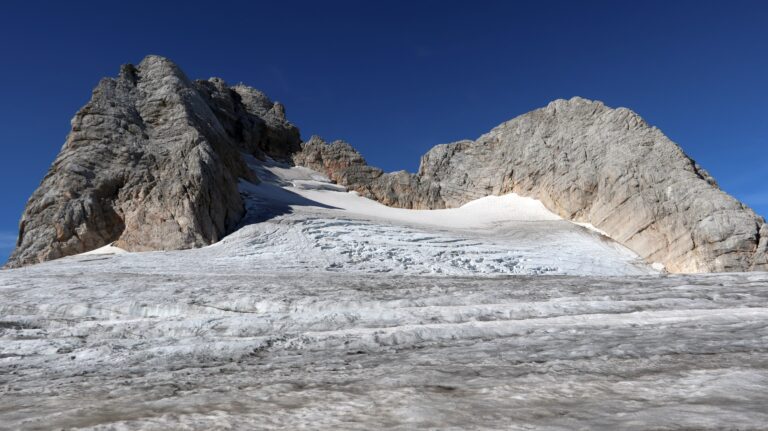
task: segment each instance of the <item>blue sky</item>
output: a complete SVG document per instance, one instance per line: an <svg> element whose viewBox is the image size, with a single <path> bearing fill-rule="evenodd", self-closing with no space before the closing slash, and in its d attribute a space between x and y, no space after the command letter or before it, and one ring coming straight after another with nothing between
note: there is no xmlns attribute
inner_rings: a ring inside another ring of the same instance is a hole
<svg viewBox="0 0 768 431"><path fill-rule="evenodd" d="M631 108L658 127L715 176L722 188L768 216L768 171L765 154L768 143L768 2L762 1L528 1L385 1L175 2L43 2L30 0L5 2L0 19L0 131L0 192L3 204L0 213L0 260L10 251L25 201L38 185L64 141L73 114L89 99L91 90L102 76L115 76L121 63L137 63L147 54L163 54L178 63L192 79L218 76L232 83L243 82L260 89L286 105L289 118L300 127L304 138L316 133L330 140L344 138L360 150L370 163L388 170L416 170L420 156L435 144L476 137L500 123L554 100L577 95Z"/></svg>

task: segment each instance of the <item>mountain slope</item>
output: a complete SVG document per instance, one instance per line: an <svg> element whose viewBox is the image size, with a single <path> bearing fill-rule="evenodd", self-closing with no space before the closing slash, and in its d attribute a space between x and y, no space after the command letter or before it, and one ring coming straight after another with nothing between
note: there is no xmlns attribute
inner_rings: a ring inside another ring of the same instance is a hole
<svg viewBox="0 0 768 431"><path fill-rule="evenodd" d="M637 253L648 262L661 262L672 272L718 272L768 269L768 224L750 209L719 189L712 178L659 130L646 124L639 116L626 108L612 109L599 102L575 98L558 101L504 123L476 140L436 146L423 156L418 174L389 173L370 167L352 147L342 142L327 144L317 137L305 143L301 152L294 155L295 163L326 173L330 178L367 196L390 205L412 208L451 208L483 196L513 193L538 199L550 210L569 220L590 223Z"/></svg>
<svg viewBox="0 0 768 431"><path fill-rule="evenodd" d="M392 208L348 192L313 170L272 162L263 162L250 158L250 165L262 180L260 184L241 182L241 190L247 203L248 213L241 229L214 245L200 250L198 260L214 260L220 264L234 268L244 265L299 271L365 272L369 273L471 275L535 274L612 275L647 274L656 273L635 254L603 235L564 220L547 210L538 201L513 195L482 198L455 209L431 210L416 210Z"/></svg>

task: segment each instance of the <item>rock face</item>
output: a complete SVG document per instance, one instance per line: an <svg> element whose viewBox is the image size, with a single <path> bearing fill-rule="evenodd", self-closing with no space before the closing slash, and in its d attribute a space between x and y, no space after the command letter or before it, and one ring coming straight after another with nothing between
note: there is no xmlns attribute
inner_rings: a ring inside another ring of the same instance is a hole
<svg viewBox="0 0 768 431"><path fill-rule="evenodd" d="M310 140L303 144L301 151L293 155L293 160L295 164L309 168L325 174L334 181L358 192L363 196L380 202L389 206L418 209L429 209L446 207L439 194L439 185L428 180L423 181L420 176L401 171L392 173L384 173L381 169L369 166L361 155L348 143L341 141L336 141L329 144L315 135Z"/></svg>
<svg viewBox="0 0 768 431"><path fill-rule="evenodd" d="M550 210L569 220L591 223L650 262L663 263L670 272L706 272L768 270L768 225L750 209L719 189L711 176L657 129L648 125L636 113L624 108L612 109L599 102L574 98L558 101L502 124L477 140L436 146L423 157L418 174L397 173L385 174L380 170L366 166L364 160L345 143L324 145L316 139L305 144L301 153L294 156L296 162L324 172L338 182L384 203L409 208L432 208L455 207L482 196L514 192L541 200Z"/></svg>
<svg viewBox="0 0 768 431"><path fill-rule="evenodd" d="M113 242L119 247L135 251L191 248L216 242L237 225L245 211L237 186L240 178L258 181L242 160L241 153L284 159L300 148L299 130L285 120L283 105L271 102L262 92L243 86L227 87L221 79L191 82L176 65L164 58L149 55L138 66L124 65L118 78L103 79L94 91L92 98L75 116L66 142L42 183L29 200L22 218L17 246L8 263L9 268L26 265L91 250Z"/></svg>
<svg viewBox="0 0 768 431"><path fill-rule="evenodd" d="M284 107L254 89L240 85L229 88L222 80L190 81L171 61L150 55L136 67L124 65L118 78L101 80L90 101L72 120L72 130L62 150L38 190L30 198L21 221L18 244L7 266L15 267L79 253L111 243L131 251L191 248L214 243L236 227L246 211L238 189L238 180L259 181L243 161L242 154L287 161L321 171L340 184L387 205L420 209L453 207L490 194L514 193L539 199L551 210L569 220L591 223L650 262L661 262L671 272L695 272L768 270L768 226L760 216L719 189L713 179L668 138L627 108L611 109L601 103L578 98L557 101L498 126L477 140L436 146L424 156L418 173L387 173L369 165L349 144L339 141L328 144L316 137L301 145L299 130L286 120Z"/></svg>

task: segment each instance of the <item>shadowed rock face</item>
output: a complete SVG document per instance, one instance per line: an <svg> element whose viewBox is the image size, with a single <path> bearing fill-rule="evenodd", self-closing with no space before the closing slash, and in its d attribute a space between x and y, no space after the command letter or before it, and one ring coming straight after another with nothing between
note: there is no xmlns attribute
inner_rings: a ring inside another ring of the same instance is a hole
<svg viewBox="0 0 768 431"><path fill-rule="evenodd" d="M37 191L31 196L21 220L18 244L7 266L16 267L80 253L111 243L130 251L182 249L215 243L239 224L246 210L237 187L239 179L259 181L242 160L242 153L288 161L323 172L335 181L385 205L421 209L454 207L487 195L513 192L541 200L548 208L566 219L591 223L650 262L662 262L671 272L695 272L768 270L768 226L760 216L719 189L712 178L657 129L626 108L612 109L600 103L578 98L557 101L498 126L477 140L436 146L424 156L418 173L386 173L369 165L349 144L339 141L328 144L316 137L301 145L299 131L285 119L284 107L254 89L240 85L229 88L220 78L191 82L172 62L150 55L137 66L125 65L117 78L101 80L90 101L72 120L72 130L62 150Z"/></svg>
<svg viewBox="0 0 768 431"><path fill-rule="evenodd" d="M239 178L258 182L241 158L241 152L283 159L300 148L299 130L285 120L284 108L256 90L243 86L228 87L219 79L191 82L173 62L157 56L148 56L136 67L128 65L122 67L119 77L103 79L95 89L91 100L75 116L66 142L42 183L29 200L22 218L17 246L8 263L9 268L31 264L91 250L113 242L118 246L131 251L177 249L203 246L218 241L240 222L245 210L237 186Z"/></svg>
<svg viewBox="0 0 768 431"><path fill-rule="evenodd" d="M650 262L663 263L670 272L706 272L768 270L768 225L750 209L719 189L711 176L657 129L648 125L635 113L625 108L611 109L601 103L576 98L555 102L505 123L475 141L463 141L434 147L423 157L418 174L400 172L387 174L366 165L362 157L346 143L325 144L318 138L311 139L294 158L295 162L326 173L336 181L385 204L410 208L433 208L456 207L483 196L513 192L541 200L550 210L569 220L591 223Z"/></svg>

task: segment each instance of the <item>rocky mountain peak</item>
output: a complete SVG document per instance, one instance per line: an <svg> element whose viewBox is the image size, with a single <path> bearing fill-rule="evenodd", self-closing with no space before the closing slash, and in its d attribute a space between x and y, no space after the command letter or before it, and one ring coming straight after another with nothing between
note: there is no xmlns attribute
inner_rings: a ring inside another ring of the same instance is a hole
<svg viewBox="0 0 768 431"><path fill-rule="evenodd" d="M237 185L241 178L253 182L259 181L242 160L242 153L283 160L300 148L299 130L286 120L282 108L276 109L282 114L267 114L276 105L258 91L242 86L232 89L220 80L192 81L170 60L157 56L148 56L137 65L124 65L116 78L103 78L94 91L91 99L73 118L71 131L63 148L42 183L29 200L21 220L18 244L8 263L11 268L83 252L113 243L124 249L136 251L191 248L216 242L237 226L245 211ZM257 103L267 109L253 109Z"/></svg>
<svg viewBox="0 0 768 431"><path fill-rule="evenodd" d="M180 249L212 244L238 227L246 211L237 183L260 181L243 160L243 154L309 167L364 196L391 206L420 209L457 207L477 198L513 192L540 200L548 209L566 219L590 223L649 262L663 263L672 272L768 270L768 226L760 216L718 188L713 178L664 135L633 111L578 97L557 101L501 124L478 139L437 145L422 157L418 173L386 172L368 165L362 155L345 141L326 142L315 135L302 145L299 130L287 120L284 106L255 89L241 84L230 86L220 78L192 81L171 60L150 55L136 66L124 64L116 78L104 78L94 90L91 100L75 115L67 141L42 183L29 200L21 220L18 245L9 262L12 268L91 250L112 243L130 251Z"/></svg>
<svg viewBox="0 0 768 431"><path fill-rule="evenodd" d="M172 61L164 57L156 55L148 55L138 64L137 68L142 79L149 80L161 80L165 78L177 79L190 85L190 81L182 70Z"/></svg>
<svg viewBox="0 0 768 431"><path fill-rule="evenodd" d="M295 162L326 173L330 178L366 196L394 206L431 209L460 206L474 199L513 192L541 200L548 209L568 220L592 224L651 263L661 263L671 272L698 272L768 270L768 227L762 217L719 189L711 176L659 130L647 124L640 115L626 108L610 108L601 102L576 97L553 101L546 106L503 123L475 141L466 140L436 146L423 156L417 175L403 172L386 174L365 164L363 157L346 144L328 144L314 138L293 158Z"/></svg>

